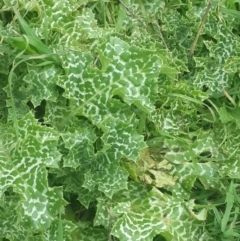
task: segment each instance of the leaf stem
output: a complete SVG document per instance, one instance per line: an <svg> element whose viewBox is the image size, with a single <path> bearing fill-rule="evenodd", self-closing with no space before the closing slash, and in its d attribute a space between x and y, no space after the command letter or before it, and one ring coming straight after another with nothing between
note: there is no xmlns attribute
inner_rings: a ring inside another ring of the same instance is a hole
<svg viewBox="0 0 240 241"><path fill-rule="evenodd" d="M206 22L208 15L209 12L212 4L212 2L211 0L208 4L208 5L203 18L202 20L196 36L194 41L190 49L189 53L189 57L191 57L194 52L195 48L201 32L204 24Z"/></svg>

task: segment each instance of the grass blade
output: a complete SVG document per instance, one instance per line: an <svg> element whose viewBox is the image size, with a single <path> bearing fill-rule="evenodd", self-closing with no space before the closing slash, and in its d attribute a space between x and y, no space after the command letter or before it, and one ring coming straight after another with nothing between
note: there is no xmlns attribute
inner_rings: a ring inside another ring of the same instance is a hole
<svg viewBox="0 0 240 241"><path fill-rule="evenodd" d="M235 10L224 7L221 6L220 9L221 12L227 15L229 16L227 17L233 18L240 19L240 12Z"/></svg>
<svg viewBox="0 0 240 241"><path fill-rule="evenodd" d="M228 192L227 190L226 199L226 208L222 219L221 226L221 231L224 232L226 231L227 225L229 221L234 201L233 190L234 186L232 180L231 182Z"/></svg>

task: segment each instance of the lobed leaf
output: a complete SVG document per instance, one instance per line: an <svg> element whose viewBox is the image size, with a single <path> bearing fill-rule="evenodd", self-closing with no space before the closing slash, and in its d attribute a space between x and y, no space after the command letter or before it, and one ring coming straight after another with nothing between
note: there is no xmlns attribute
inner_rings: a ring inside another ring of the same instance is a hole
<svg viewBox="0 0 240 241"><path fill-rule="evenodd" d="M53 130L49 128L41 126L37 124L32 114L28 114L23 119L18 122L20 136L17 141L13 128L10 125L6 126L1 125L2 141L2 149L7 160L1 159L1 184L0 195L2 199L7 188L12 187L14 191L20 195L21 199L21 204L17 206L18 217L23 223L34 230L45 229L49 227L54 217L61 209L65 203L62 196L62 188L60 187L49 188L47 181L47 172L46 167L58 167L58 162L60 159L60 155L57 149L58 134Z"/></svg>

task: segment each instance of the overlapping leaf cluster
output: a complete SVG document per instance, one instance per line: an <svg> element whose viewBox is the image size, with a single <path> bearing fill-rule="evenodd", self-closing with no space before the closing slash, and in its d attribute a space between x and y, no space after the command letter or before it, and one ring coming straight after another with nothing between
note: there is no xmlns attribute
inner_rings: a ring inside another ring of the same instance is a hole
<svg viewBox="0 0 240 241"><path fill-rule="evenodd" d="M239 158L240 153L238 132L239 126L239 52L238 35L226 16L220 12L218 2L214 2L192 56L188 55L207 7L207 1L185 1L180 5L174 2L142 1L46 1L5 0L1 7L0 31L2 42L0 46L0 120L0 238L10 240L140 240L214 240L219 237L223 240L239 238L240 234L235 225L239 220L238 175L240 167ZM35 35L29 36L22 24L21 15Z"/></svg>

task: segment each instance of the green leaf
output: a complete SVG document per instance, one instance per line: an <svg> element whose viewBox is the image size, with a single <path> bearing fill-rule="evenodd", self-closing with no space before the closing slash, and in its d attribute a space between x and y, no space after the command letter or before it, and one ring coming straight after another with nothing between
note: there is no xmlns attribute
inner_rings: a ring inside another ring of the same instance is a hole
<svg viewBox="0 0 240 241"><path fill-rule="evenodd" d="M71 132L65 133L62 134L63 141L65 144L65 148L69 149L69 153L64 158L64 167L69 167L76 168L83 163L87 161L91 161L95 156L94 152L93 145L96 139L96 136L93 130L89 125L89 128L84 128L76 130L72 129Z"/></svg>
<svg viewBox="0 0 240 241"><path fill-rule="evenodd" d="M90 171L86 172L84 176L85 178L83 185L83 187L91 191L95 189L95 186L97 186L99 191L103 192L106 196L111 197L116 192L122 189L128 188L127 187L127 181L128 175L126 171L124 169L113 163L110 163L111 159L109 159L106 155L102 155L98 157L94 163L95 167L94 168L92 167Z"/></svg>
<svg viewBox="0 0 240 241"><path fill-rule="evenodd" d="M0 47L0 73L3 74L7 75L9 72L9 68L11 65L13 61L14 57L14 56L11 50L8 45L4 44L1 44ZM1 25L1 21L0 23Z"/></svg>
<svg viewBox="0 0 240 241"><path fill-rule="evenodd" d="M81 121L79 121L77 117L74 116L73 110L69 107L68 102L69 101L61 96L59 96L59 98L54 102L49 101L46 103L44 120L46 124L50 125L56 129L61 132L63 132L70 127L75 126L81 125Z"/></svg>
<svg viewBox="0 0 240 241"><path fill-rule="evenodd" d="M226 64L229 65L229 63L233 57L237 56L239 52L239 48L237 43L238 41L231 31L225 26L220 24L218 27L216 35L214 37L217 41L216 45L213 41L203 41L209 51L209 58L196 58L198 66L202 65L204 60L204 66L203 70L198 72L196 78L194 82L198 88L202 88L204 85L209 88L209 93L218 93L230 86L232 76L230 74L238 70L234 67L226 67L226 73L224 68ZM211 17L210 21L214 21ZM206 26L207 30L210 26ZM229 68L232 68L231 73ZM208 66L208 68L205 67Z"/></svg>
<svg viewBox="0 0 240 241"><path fill-rule="evenodd" d="M27 89L21 90L25 92L26 92L35 108L38 104L39 106L43 99L46 100L54 101L55 102L58 96L57 86L56 84L57 80L57 76L61 74L62 71L58 68L51 65L48 65L44 67L30 66L28 68L28 74L24 76L23 80L29 85L27 85Z"/></svg>
<svg viewBox="0 0 240 241"><path fill-rule="evenodd" d="M152 191L146 196L133 202L127 209L125 208L121 211L122 217L116 221L113 227L112 234L122 240L147 240L151 241L156 234L162 234L175 239L176 240L191 240L204 238L206 240L212 240L207 233L200 228L198 215L187 216L187 214L194 206L192 201L184 204L174 200L169 196L153 188ZM201 218L199 219L203 220L206 218ZM191 208L188 208L189 204Z"/></svg>
<svg viewBox="0 0 240 241"><path fill-rule="evenodd" d="M21 204L17 206L18 217L23 223L34 230L46 229L50 226L54 217L61 209L65 202L62 196L62 187L48 187L47 178L47 172L46 167L52 167L57 168L60 158L60 154L57 150L57 143L59 136L54 130L40 125L36 122L32 114L28 114L22 119L18 121L19 131L20 135L18 140L11 125L5 126L1 125L1 131L2 135L1 142L1 147L4 159L1 159L1 170L2 176L0 181L1 183L0 195L2 199L7 188L12 187L14 191L20 195L21 199Z"/></svg>
<svg viewBox="0 0 240 241"><path fill-rule="evenodd" d="M128 105L134 104L146 112L149 112L154 109L153 104L155 99L156 87L156 82L160 67L161 67L159 59L151 51L138 49L130 46L126 43L116 38L111 38L109 42L99 47L99 52L101 49L103 55L112 60L108 65L106 71L102 72L99 70L88 67L93 58L87 53L70 52L63 57L63 65L66 72L70 72L71 76L60 76L58 84L67 91L63 94L67 98L74 99L76 102L77 113L85 116L97 124L102 122L107 115L111 104L111 100L114 95L121 97Z"/></svg>
<svg viewBox="0 0 240 241"><path fill-rule="evenodd" d="M122 157L126 157L131 160L135 161L137 158L139 154L139 150L143 149L146 145L143 140L143 136L139 135L134 129L134 125L132 123L126 122L118 121L112 118L108 118L106 121L101 124L102 129L103 128L107 128L108 130L101 138L105 145L107 144L111 146L111 148L106 152L109 153L109 158L113 158L117 160L121 158Z"/></svg>
<svg viewBox="0 0 240 241"><path fill-rule="evenodd" d="M27 94L21 90L23 83L20 81L19 80L21 77L20 78L14 73L13 72L12 85L14 87L10 88L9 83L2 89L6 92L6 93L8 97L6 100L6 105L8 108L8 121L13 120L15 115L19 118L21 118L26 115L29 111L29 107L26 104L27 99ZM13 108L11 98L10 100L11 95L11 91L12 92L15 108Z"/></svg>
<svg viewBox="0 0 240 241"><path fill-rule="evenodd" d="M110 236L110 234L107 234L106 230L102 228L96 227L92 227L90 223L81 221L81 222L78 223L78 227L79 226L75 232L74 231L74 236L75 240L92 241L96 240L103 241L107 241Z"/></svg>

